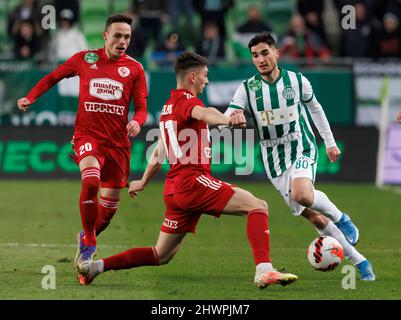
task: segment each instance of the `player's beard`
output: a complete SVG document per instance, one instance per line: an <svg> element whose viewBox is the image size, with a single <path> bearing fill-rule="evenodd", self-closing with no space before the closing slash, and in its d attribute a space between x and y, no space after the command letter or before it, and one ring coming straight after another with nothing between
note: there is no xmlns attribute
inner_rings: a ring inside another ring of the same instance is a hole
<svg viewBox="0 0 401 320"><path fill-rule="evenodd" d="M260 75L266 76L270 76L275 69L276 67L276 65L273 65L269 70L260 72L262 74Z"/></svg>

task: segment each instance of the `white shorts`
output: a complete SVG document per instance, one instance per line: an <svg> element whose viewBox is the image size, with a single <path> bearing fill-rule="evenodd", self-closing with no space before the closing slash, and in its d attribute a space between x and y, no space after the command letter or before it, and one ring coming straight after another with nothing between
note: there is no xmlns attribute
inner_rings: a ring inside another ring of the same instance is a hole
<svg viewBox="0 0 401 320"><path fill-rule="evenodd" d="M309 178L314 185L317 163L308 157L302 156L297 159L290 168L289 168L281 175L275 178L272 178L271 181L274 186L284 199L287 204L291 209L294 215L299 216L302 212L306 208L294 201L291 196L291 183L292 179L299 178Z"/></svg>

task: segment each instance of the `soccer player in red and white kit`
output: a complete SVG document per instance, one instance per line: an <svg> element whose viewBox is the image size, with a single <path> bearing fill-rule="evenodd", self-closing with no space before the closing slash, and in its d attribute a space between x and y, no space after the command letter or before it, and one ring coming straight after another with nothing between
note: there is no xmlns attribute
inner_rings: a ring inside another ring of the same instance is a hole
<svg viewBox="0 0 401 320"><path fill-rule="evenodd" d="M177 252L186 233L194 231L202 213L218 217L222 214L242 216L247 216L247 234L253 253L256 267L255 284L261 288L274 284L288 285L298 279L295 275L281 273L273 269L270 258L270 235L268 225L268 207L266 202L257 198L247 191L216 179L210 173L211 148L208 125L227 125L244 127L246 118L241 110L227 117L214 108L207 108L198 97L208 83L208 64L206 59L197 54L186 52L179 56L175 65L177 81L177 89L171 91L171 95L163 107L160 119L160 135L158 144L150 159L147 167L141 180L131 182L129 190L130 195L135 198L138 192L144 189L152 177L160 168L167 154L170 169L166 178L164 190L164 199L166 206L165 219L156 245L152 247L134 248L101 260L84 262L77 266L81 275L80 283L84 285L90 284L96 275L109 270L125 269L142 266L167 264Z"/></svg>
<svg viewBox="0 0 401 320"><path fill-rule="evenodd" d="M96 235L106 228L118 208L121 188L126 187L128 183L130 156L130 144L129 137L135 137L140 131L147 118L147 88L144 69L141 64L124 53L130 43L132 18L124 15L113 15L108 18L103 35L105 42L104 48L78 52L52 72L39 81L25 97L18 100L17 104L19 109L25 111L44 93L62 79L76 76L80 76L79 103L72 142L75 154L74 159L79 166L82 178L82 187L79 202L83 231L78 236L78 251L75 260L76 265L81 261L91 260L96 251ZM132 120L128 122L129 105L132 97L134 101L135 114ZM97 201L100 188L100 202Z"/></svg>

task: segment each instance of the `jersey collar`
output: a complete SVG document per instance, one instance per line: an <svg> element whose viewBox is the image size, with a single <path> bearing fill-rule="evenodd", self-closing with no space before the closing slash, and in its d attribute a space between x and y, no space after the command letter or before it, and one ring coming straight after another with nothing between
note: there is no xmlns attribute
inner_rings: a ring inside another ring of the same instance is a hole
<svg viewBox="0 0 401 320"><path fill-rule="evenodd" d="M172 91L171 89L171 94L174 94L187 93L195 97L196 97L195 94L190 91L186 89L173 89Z"/></svg>
<svg viewBox="0 0 401 320"><path fill-rule="evenodd" d="M125 56L125 53L119 58L112 60L107 56L105 47L104 47L100 49L101 53L102 56L104 60L111 62L117 61L121 61Z"/></svg>
<svg viewBox="0 0 401 320"><path fill-rule="evenodd" d="M256 76L257 79L260 80L269 85L272 86L276 85L277 82L282 78L284 70L279 67L277 68L279 69L280 73L277 79L272 83L271 83L263 78L261 74L259 72Z"/></svg>

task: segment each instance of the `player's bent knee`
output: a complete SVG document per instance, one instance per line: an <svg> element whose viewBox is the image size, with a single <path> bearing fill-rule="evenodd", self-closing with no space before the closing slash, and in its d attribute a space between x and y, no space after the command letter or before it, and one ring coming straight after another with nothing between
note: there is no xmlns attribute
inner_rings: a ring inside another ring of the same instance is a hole
<svg viewBox="0 0 401 320"><path fill-rule="evenodd" d="M261 199L259 199L253 196L253 201L250 201L248 204L247 212L248 211L253 211L251 210L261 209L266 211L268 210L268 206L267 202Z"/></svg>
<svg viewBox="0 0 401 320"><path fill-rule="evenodd" d="M291 196L292 196L293 200L299 204L305 207L310 207L313 203L313 193L311 193L303 191L296 191L298 192L293 192Z"/></svg>

